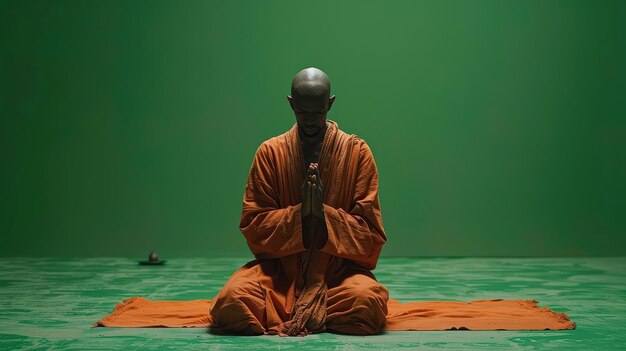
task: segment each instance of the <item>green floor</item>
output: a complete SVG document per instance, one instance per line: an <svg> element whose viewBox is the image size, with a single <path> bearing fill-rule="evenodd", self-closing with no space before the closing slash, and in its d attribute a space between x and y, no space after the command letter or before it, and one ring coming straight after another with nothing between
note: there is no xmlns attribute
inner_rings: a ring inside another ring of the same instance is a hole
<svg viewBox="0 0 626 351"><path fill-rule="evenodd" d="M520 349L599 350L626 349L626 257L616 258L381 258L375 273L381 282L388 287L391 297L403 301L451 300L462 301L497 298L510 299L537 299L539 304L567 314L577 323L577 329L560 331L420 331L387 332L378 336L356 337L326 333L300 338L282 338L277 336L237 337L209 334L205 328L90 328L91 324L112 311L115 304L128 297L143 296L152 299L211 299L234 270L245 263L246 259L174 259L170 259L165 266L139 266L134 259L110 258L76 259L0 258L0 350L158 350L220 349L252 350L267 348L303 350L414 349Z"/></svg>

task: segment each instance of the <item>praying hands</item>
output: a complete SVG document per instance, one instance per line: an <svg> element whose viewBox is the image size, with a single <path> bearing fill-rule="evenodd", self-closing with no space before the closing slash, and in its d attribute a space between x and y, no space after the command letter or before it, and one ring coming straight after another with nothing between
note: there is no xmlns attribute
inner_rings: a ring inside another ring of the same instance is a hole
<svg viewBox="0 0 626 351"><path fill-rule="evenodd" d="M302 187L302 205L301 212L302 218L308 217L311 214L320 219L324 219L323 202L323 188L319 171L318 164L316 163L310 163L305 180Z"/></svg>

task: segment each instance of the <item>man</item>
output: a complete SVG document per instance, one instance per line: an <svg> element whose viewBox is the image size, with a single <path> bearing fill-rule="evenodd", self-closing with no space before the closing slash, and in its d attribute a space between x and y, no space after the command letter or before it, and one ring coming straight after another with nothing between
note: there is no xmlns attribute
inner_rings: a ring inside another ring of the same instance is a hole
<svg viewBox="0 0 626 351"><path fill-rule="evenodd" d="M250 249L256 258L236 271L212 301L210 309L212 325L233 333L248 335L268 334L303 335L327 330L344 334L365 335L378 333L386 323L388 290L377 282L371 270L375 269L382 246L386 241L378 195L378 173L371 150L363 139L340 130L337 123L326 118L336 96L330 96L330 82L324 71L311 67L298 72L293 79L288 100L297 121L289 131L264 141L257 149L250 170L244 195L240 227Z"/></svg>

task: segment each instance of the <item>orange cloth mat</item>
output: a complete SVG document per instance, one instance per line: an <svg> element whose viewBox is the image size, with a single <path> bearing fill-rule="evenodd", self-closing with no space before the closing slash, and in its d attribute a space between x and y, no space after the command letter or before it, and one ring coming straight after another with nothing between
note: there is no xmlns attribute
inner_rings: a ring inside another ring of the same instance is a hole
<svg viewBox="0 0 626 351"><path fill-rule="evenodd" d="M477 300L469 302L460 302L438 301L402 303L391 298L388 303L388 312L385 330L393 331L406 330L549 330L575 329L575 323L569 320L566 314L552 311L546 307L537 307L537 300ZM209 313L210 300L192 300L184 301L162 300L153 301L140 297L132 297L116 305L113 312L92 325L92 327L208 327L212 324Z"/></svg>

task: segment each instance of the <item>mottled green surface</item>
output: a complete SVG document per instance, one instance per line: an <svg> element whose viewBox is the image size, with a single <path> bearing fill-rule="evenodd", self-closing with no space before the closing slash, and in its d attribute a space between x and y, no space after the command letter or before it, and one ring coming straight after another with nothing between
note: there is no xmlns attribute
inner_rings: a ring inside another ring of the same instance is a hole
<svg viewBox="0 0 626 351"><path fill-rule="evenodd" d="M207 328L91 328L91 324L112 311L115 304L128 297L143 296L152 299L211 299L234 270L245 263L246 258L218 259L170 259L165 266L138 266L134 259L114 258L71 259L47 258L0 258L0 349L27 350L61 349L65 350L224 349L252 350L266 348L309 350L326 349L350 350L355 349L488 349L618 349L626 346L626 257L616 258L381 258L375 275L388 287L392 298L404 301L448 300L463 301L494 298L515 299L537 299L540 306L548 306L556 311L566 313L578 324L575 330L553 331L420 331L388 332L377 336L357 337L325 333L302 338L282 338L277 336L239 337L209 334Z"/></svg>

